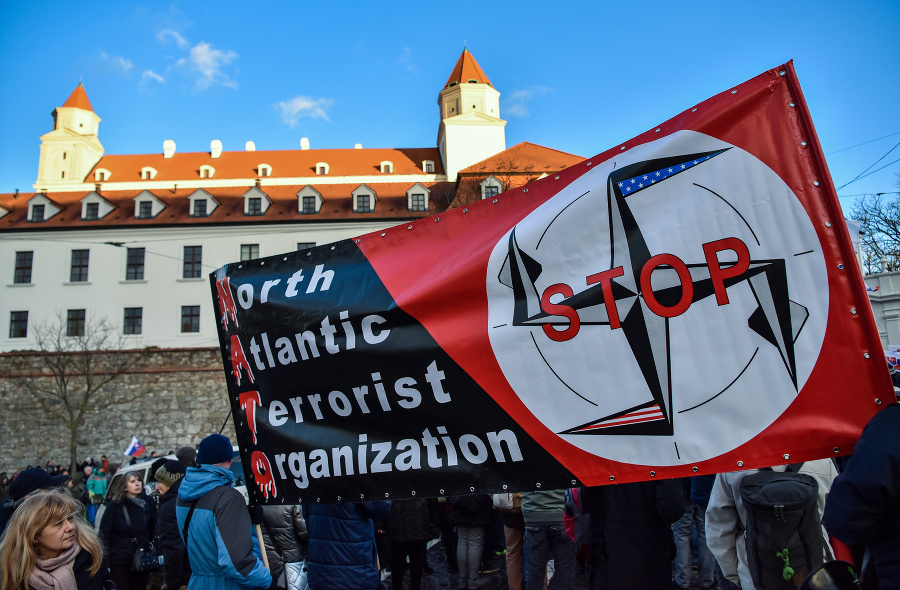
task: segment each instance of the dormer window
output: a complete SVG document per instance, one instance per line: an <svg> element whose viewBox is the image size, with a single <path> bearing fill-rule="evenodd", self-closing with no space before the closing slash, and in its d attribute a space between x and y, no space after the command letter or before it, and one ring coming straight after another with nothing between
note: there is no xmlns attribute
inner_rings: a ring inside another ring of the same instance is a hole
<svg viewBox="0 0 900 590"><path fill-rule="evenodd" d="M259 216L264 215L272 203L268 195L258 187L253 187L243 194L244 202L244 214L250 216Z"/></svg>
<svg viewBox="0 0 900 590"><path fill-rule="evenodd" d="M391 174L393 169L393 164L389 161L382 161L380 165L381 173L384 174Z"/></svg>
<svg viewBox="0 0 900 590"><path fill-rule="evenodd" d="M111 178L111 173L105 169L96 169L95 172L95 182L102 182L107 181Z"/></svg>
<svg viewBox="0 0 900 590"><path fill-rule="evenodd" d="M99 203L86 203L84 211L84 220L94 221L99 219Z"/></svg>
<svg viewBox="0 0 900 590"><path fill-rule="evenodd" d="M428 210L429 206L429 200L430 190L420 183L417 183L407 190L408 210L412 212L424 212Z"/></svg>
<svg viewBox="0 0 900 590"><path fill-rule="evenodd" d="M260 177L270 177L272 173L272 167L267 164L260 164L257 169L258 175Z"/></svg>
<svg viewBox="0 0 900 590"><path fill-rule="evenodd" d="M139 201L138 204L137 215L135 216L139 219L148 219L153 217L152 211L153 203L150 201Z"/></svg>
<svg viewBox="0 0 900 590"><path fill-rule="evenodd" d="M262 215L262 199L259 197L252 197L248 199L248 209L247 214L253 216Z"/></svg>
<svg viewBox="0 0 900 590"><path fill-rule="evenodd" d="M201 165L199 172L201 178L213 178L215 173L215 169L208 165Z"/></svg>
<svg viewBox="0 0 900 590"><path fill-rule="evenodd" d="M503 191L503 183L493 176L490 176L480 183L482 195L482 199L493 197Z"/></svg>
<svg viewBox="0 0 900 590"><path fill-rule="evenodd" d="M60 212L60 208L43 193L41 193L31 198L28 202L28 212L27 221L34 223L40 223L48 220Z"/></svg>
<svg viewBox="0 0 900 590"><path fill-rule="evenodd" d="M30 222L43 222L45 213L45 206L42 204L37 204L31 206L31 211Z"/></svg>
<svg viewBox="0 0 900 590"><path fill-rule="evenodd" d="M376 192L366 185L364 183L352 191L353 203L353 211L356 213L370 213L374 211L374 208L377 198Z"/></svg>
<svg viewBox="0 0 900 590"><path fill-rule="evenodd" d="M329 165L324 162L319 162L315 164L316 171L316 175L329 175Z"/></svg>
<svg viewBox="0 0 900 590"><path fill-rule="evenodd" d="M208 192L201 188L192 193L189 198L189 209L191 217L209 217L219 204Z"/></svg>
<svg viewBox="0 0 900 590"><path fill-rule="evenodd" d="M141 170L141 179L146 180L156 179L155 178L157 174L157 170L152 167L143 167Z"/></svg>
<svg viewBox="0 0 900 590"><path fill-rule="evenodd" d="M434 173L434 162L431 160L427 160L423 161L423 171L428 174L430 174Z"/></svg>
<svg viewBox="0 0 900 590"><path fill-rule="evenodd" d="M323 201L322 195L315 189L311 186L307 185L297 192L298 202L298 210L301 215L312 215L316 214L320 211Z"/></svg>

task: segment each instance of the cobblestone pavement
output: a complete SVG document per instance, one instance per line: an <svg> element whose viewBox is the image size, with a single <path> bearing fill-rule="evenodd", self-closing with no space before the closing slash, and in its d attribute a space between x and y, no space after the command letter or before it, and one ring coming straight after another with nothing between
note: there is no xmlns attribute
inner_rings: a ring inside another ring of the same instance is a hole
<svg viewBox="0 0 900 590"><path fill-rule="evenodd" d="M432 574L423 576L421 590L458 590L458 575L448 572L446 556L443 546L438 542L433 542L427 552L428 565L434 570ZM497 567L495 572L481 574L489 582L478 590L508 590L505 557L501 555L495 559L495 563L487 569ZM582 572L576 576L576 582L574 588L578 590L587 590L587 581ZM383 575L384 588L391 590L401 590L401 587L393 586L391 573L389 572ZM409 579L408 574L404 578L402 590L409 589Z"/></svg>

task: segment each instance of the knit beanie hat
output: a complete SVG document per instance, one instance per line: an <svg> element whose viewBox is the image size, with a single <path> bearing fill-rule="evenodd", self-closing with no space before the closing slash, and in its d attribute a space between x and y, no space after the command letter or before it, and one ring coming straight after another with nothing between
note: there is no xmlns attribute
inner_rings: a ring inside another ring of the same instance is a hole
<svg viewBox="0 0 900 590"><path fill-rule="evenodd" d="M176 460L167 460L163 465L156 470L155 474L155 478L158 483L161 483L171 488L174 484L184 476L187 468L180 462Z"/></svg>
<svg viewBox="0 0 900 590"><path fill-rule="evenodd" d="M218 434L211 434L202 440L199 446L196 459L199 464L215 464L227 462L233 459L233 451L231 443L228 437Z"/></svg>
<svg viewBox="0 0 900 590"><path fill-rule="evenodd" d="M182 463L187 466L194 466L195 461L196 457L196 451L193 447L189 446L182 446L177 450L175 454L178 460Z"/></svg>

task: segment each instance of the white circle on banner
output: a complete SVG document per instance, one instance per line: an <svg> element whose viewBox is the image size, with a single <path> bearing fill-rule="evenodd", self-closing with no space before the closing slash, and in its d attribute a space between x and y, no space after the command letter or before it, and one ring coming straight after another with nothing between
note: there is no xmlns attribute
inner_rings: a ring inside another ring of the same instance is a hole
<svg viewBox="0 0 900 590"><path fill-rule="evenodd" d="M828 286L824 256L811 220L796 196L774 171L748 152L702 133L682 131L629 150L593 167L521 221L496 244L488 264L489 339L503 373L517 395L540 422L568 442L594 455L625 463L666 466L693 463L715 457L744 444L774 422L798 395L812 370L823 344L828 308Z"/></svg>

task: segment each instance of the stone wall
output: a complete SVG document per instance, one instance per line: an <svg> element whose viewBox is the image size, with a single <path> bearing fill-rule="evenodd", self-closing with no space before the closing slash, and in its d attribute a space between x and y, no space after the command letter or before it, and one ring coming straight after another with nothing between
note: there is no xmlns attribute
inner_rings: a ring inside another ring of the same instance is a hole
<svg viewBox="0 0 900 590"><path fill-rule="evenodd" d="M127 352L138 357L135 368L109 385L113 403L105 409L88 411L78 433L78 458L106 456L113 463L122 462L133 435L147 448L146 457L154 450L160 455L184 445L195 445L210 432L219 432L229 413L229 407L221 354L218 348L203 349L153 349ZM0 462L0 471L15 472L29 465L44 465L48 461L65 466L69 460L69 430L55 418L40 410L23 390L20 379L33 379L40 370L40 359L37 353L0 353ZM235 441L233 426L230 417L223 433Z"/></svg>

